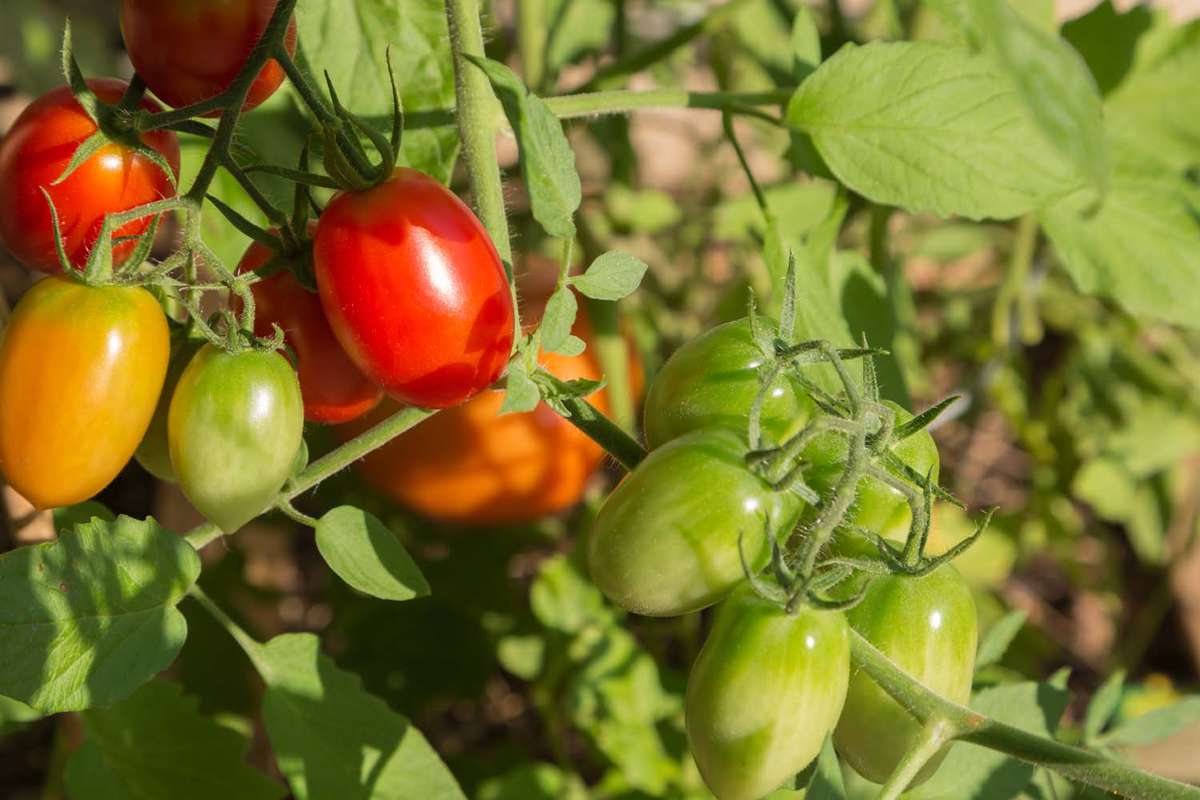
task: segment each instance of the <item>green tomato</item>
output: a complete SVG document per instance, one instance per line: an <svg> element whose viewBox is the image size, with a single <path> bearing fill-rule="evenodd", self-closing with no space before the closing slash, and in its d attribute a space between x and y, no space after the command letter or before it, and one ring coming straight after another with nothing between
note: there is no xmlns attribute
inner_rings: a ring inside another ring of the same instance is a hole
<svg viewBox="0 0 1200 800"><path fill-rule="evenodd" d="M652 449L686 433L705 428L729 429L745 439L749 412L759 390L758 366L767 358L754 341L748 318L718 326L683 345L671 356L654 378L648 392L644 416L645 437ZM762 431L777 444L804 427L813 415L814 406L807 392L787 376L780 376L762 407ZM765 318L759 318L772 337L776 330L774 323Z"/></svg>
<svg viewBox="0 0 1200 800"><path fill-rule="evenodd" d="M904 538L911 521L911 510L904 494L876 478L866 476L859 481L855 500L848 515L848 521L865 527L889 538ZM833 491L841 474L848 450L848 442L844 435L831 432L823 432L815 437L803 451L802 456L809 465L804 474L807 484L824 497ZM939 475L940 461L937 447L928 431L923 430L904 439L892 446L892 452L921 476L932 471L931 478L935 483ZM892 401L884 400L883 404L895 411L895 422L898 427L912 418L912 414Z"/></svg>
<svg viewBox="0 0 1200 800"><path fill-rule="evenodd" d="M173 340L172 353L162 391L149 426L135 453L135 457L141 466L160 480L174 482L178 479L171 464L168 440L168 415L172 397L181 376L200 345L198 341L181 338Z"/></svg>
<svg viewBox="0 0 1200 800"><path fill-rule="evenodd" d="M294 370L280 353L246 350L232 354L207 344L192 358L179 381L168 412L168 439L171 461L183 492L200 512L227 533L232 533L266 509L291 473L303 436L303 408L299 384Z"/></svg>
<svg viewBox="0 0 1200 800"><path fill-rule="evenodd" d="M873 580L861 602L846 614L852 627L905 672L932 691L953 702L966 704L970 697L977 643L977 618L973 598L964 580L952 566L946 565L923 577L887 576ZM903 757L918 741L922 732L919 723L864 672L859 671L852 675L844 709L833 738L839 754L862 776L877 783L884 783ZM917 785L932 775L946 753L945 749L919 773L912 785Z"/></svg>
<svg viewBox="0 0 1200 800"><path fill-rule="evenodd" d="M800 771L815 758L842 710L847 691L850 663L848 626L843 613L803 608L792 615L757 597L744 584L719 607L713 628L694 664L688 681L685 704L686 726L690 748L706 784L720 800L758 800Z"/></svg>
<svg viewBox="0 0 1200 800"><path fill-rule="evenodd" d="M775 530L791 531L804 502L791 492L777 492L744 465L746 446L742 437L732 432L716 429L687 434L650 453L612 492L599 511L588 543L590 572L595 583L614 603L632 612L652 616L674 616L701 609L722 599L744 576L739 550L739 533L749 562L756 568L765 564L770 552L764 524L769 519Z"/></svg>

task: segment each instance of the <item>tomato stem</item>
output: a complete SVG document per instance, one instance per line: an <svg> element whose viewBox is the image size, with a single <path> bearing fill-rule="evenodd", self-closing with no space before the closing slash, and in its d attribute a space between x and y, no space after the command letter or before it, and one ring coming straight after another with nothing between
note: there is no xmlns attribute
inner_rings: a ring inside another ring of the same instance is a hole
<svg viewBox="0 0 1200 800"><path fill-rule="evenodd" d="M896 800L908 787L929 761L937 755L953 735L953 727L941 719L933 718L924 724L920 738L905 755L880 791L877 800Z"/></svg>

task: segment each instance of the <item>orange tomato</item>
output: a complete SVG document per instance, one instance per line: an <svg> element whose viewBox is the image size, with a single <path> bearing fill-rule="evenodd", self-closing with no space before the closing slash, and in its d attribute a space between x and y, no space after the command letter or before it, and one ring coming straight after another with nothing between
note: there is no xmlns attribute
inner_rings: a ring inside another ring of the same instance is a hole
<svg viewBox="0 0 1200 800"><path fill-rule="evenodd" d="M142 288L113 286L92 287L62 276L53 276L36 283L16 305L0 348L0 468L11 485L40 510L84 501L105 487L131 458L150 423L163 383L169 359L169 335L166 319L155 297Z"/></svg>
<svg viewBox="0 0 1200 800"><path fill-rule="evenodd" d="M504 392L489 389L464 404L443 410L356 464L367 483L386 497L436 520L475 524L509 524L526 522L569 509L581 499L589 479L606 456L602 448L543 403L531 412L498 416ZM602 378L601 369L590 349L575 357L546 352L540 362L562 380ZM401 408L390 400L367 416L340 429L348 439ZM603 390L587 398L602 412L609 413L609 400ZM588 338L585 319L576 323L576 333ZM632 364L634 376L640 379L640 366Z"/></svg>

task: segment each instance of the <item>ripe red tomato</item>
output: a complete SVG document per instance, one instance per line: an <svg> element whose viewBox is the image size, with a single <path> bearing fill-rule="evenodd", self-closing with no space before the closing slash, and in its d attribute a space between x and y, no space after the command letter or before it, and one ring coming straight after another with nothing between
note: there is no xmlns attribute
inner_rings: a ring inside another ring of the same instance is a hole
<svg viewBox="0 0 1200 800"><path fill-rule="evenodd" d="M368 379L347 356L333 335L317 294L304 288L289 270L281 269L251 286L255 302L255 333L259 336L271 336L276 323L283 330L289 347L293 350L303 398L305 420L328 424L348 422L364 414L376 405L382 397L382 390ZM250 272L267 263L274 254L264 245L252 243L238 265L238 273ZM235 298L233 306L241 307Z"/></svg>
<svg viewBox="0 0 1200 800"><path fill-rule="evenodd" d="M381 494L429 517L443 521L485 525L526 523L567 509L580 502L589 480L606 455L601 447L543 403L529 413L497 416L504 397L501 391L488 390L459 406L444 410L356 463L362 477ZM542 366L564 381L580 378L598 380L603 373L591 348L576 357L547 352L541 356ZM386 402L373 413L353 424L339 429L347 440L398 410L398 403ZM603 389L587 399L606 415L611 405ZM590 341L590 331L586 319L580 317L573 332ZM631 364L634 396L640 393L640 364Z"/></svg>
<svg viewBox="0 0 1200 800"><path fill-rule="evenodd" d="M128 462L150 424L167 370L170 344L167 322L159 304L149 292L139 287L106 286L92 287L63 276L52 276L35 284L17 303L0 346L0 468L10 484L36 507L45 509L82 502L104 488Z"/></svg>
<svg viewBox="0 0 1200 800"><path fill-rule="evenodd" d="M66 252L72 265L83 266L97 238L105 215L171 196L174 192L169 178L153 161L120 144L108 144L96 152L59 185L51 185L66 168L77 146L97 130L95 125L65 86L41 96L21 113L0 146L0 241L27 267L53 273L61 271L54 244L53 218L40 188L48 190L58 214ZM174 132L156 131L144 135L144 142L163 155L177 177L179 172L179 146ZM116 103L128 84L117 79L90 79L87 84L103 102ZM127 236L141 234L150 225L147 217L122 226L114 235ZM129 256L136 244L131 240L113 248L117 261ZM148 99L141 106L154 112L163 109Z"/></svg>
<svg viewBox="0 0 1200 800"><path fill-rule="evenodd" d="M491 385L502 372L512 349L514 310L503 264L481 223L461 200L434 179L410 168L398 168L388 180L366 191L347 191L335 195L318 221L314 245L314 261L321 300L335 335L354 363L398 401L419 407L442 408L459 404Z"/></svg>
<svg viewBox="0 0 1200 800"><path fill-rule="evenodd" d="M214 97L226 89L234 79L263 33L276 6L276 0L226 0L216 3L191 0L123 0L121 10L121 30L133 66L153 93L173 107L183 107ZM267 61L252 83L242 110L252 109L270 97L284 79L284 71L276 60ZM285 36L285 44L289 53L295 52L296 28L293 18Z"/></svg>

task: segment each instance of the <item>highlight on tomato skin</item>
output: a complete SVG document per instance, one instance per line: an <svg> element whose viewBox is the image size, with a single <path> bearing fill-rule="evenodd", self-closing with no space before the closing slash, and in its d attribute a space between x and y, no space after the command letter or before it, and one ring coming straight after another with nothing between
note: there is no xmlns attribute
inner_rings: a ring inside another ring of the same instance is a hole
<svg viewBox="0 0 1200 800"><path fill-rule="evenodd" d="M25 267L53 274L62 271L55 245L53 218L42 189L49 194L57 213L65 251L72 266L81 268L98 239L104 216L175 195L171 178L152 160L123 145L110 142L91 155L60 183L54 183L68 166L77 147L98 129L66 86L49 91L26 107L0 142L0 240ZM163 156L177 179L180 167L180 150L175 132L159 130L143 134L143 141ZM108 78L91 78L86 83L103 103L118 103L128 85L124 81ZM152 221L147 217L129 222L113 233L114 238L142 234ZM113 246L114 261L118 264L132 253L137 242L127 240ZM161 106L146 97L140 105L148 111L163 111Z"/></svg>
<svg viewBox="0 0 1200 800"><path fill-rule="evenodd" d="M314 243L314 264L320 297L331 327L351 361L398 402L425 408L444 408L461 403L489 387L501 375L512 350L515 312L505 269L488 234L471 210L445 186L417 170L398 167L389 179L365 191L344 191L334 196L319 218Z"/></svg>
<svg viewBox="0 0 1200 800"><path fill-rule="evenodd" d="M303 286L288 268L281 268L273 273L254 282L251 286L255 304L255 335L262 337L272 337L277 324L284 333L286 343L293 353L304 402L305 420L325 424L345 423L362 416L378 404L383 395L382 389L365 376L344 352L330 328L318 295ZM247 249L236 270L239 274L251 272L269 262L275 254L264 245L254 241ZM241 300L234 295L230 305L238 313L241 309ZM315 223L310 223L310 232L315 229Z"/></svg>
<svg viewBox="0 0 1200 800"><path fill-rule="evenodd" d="M132 64L154 94L172 107L184 107L215 97L229 87L264 32L275 9L276 0L237 0L215 3L190 0L122 0L120 15L121 32ZM248 111L260 105L278 89L285 76L282 66L275 59L268 59L252 82L242 109ZM289 54L294 54L296 43L296 22L293 17L283 40ZM218 111L205 116L219 116Z"/></svg>
<svg viewBox="0 0 1200 800"><path fill-rule="evenodd" d="M64 276L51 276L35 284L21 299L12 314L0 347L0 468L8 482L37 508L44 509L74 504L90 498L112 481L133 455L151 421L167 370L170 345L166 319L156 299L143 288L113 286L91 287Z"/></svg>

